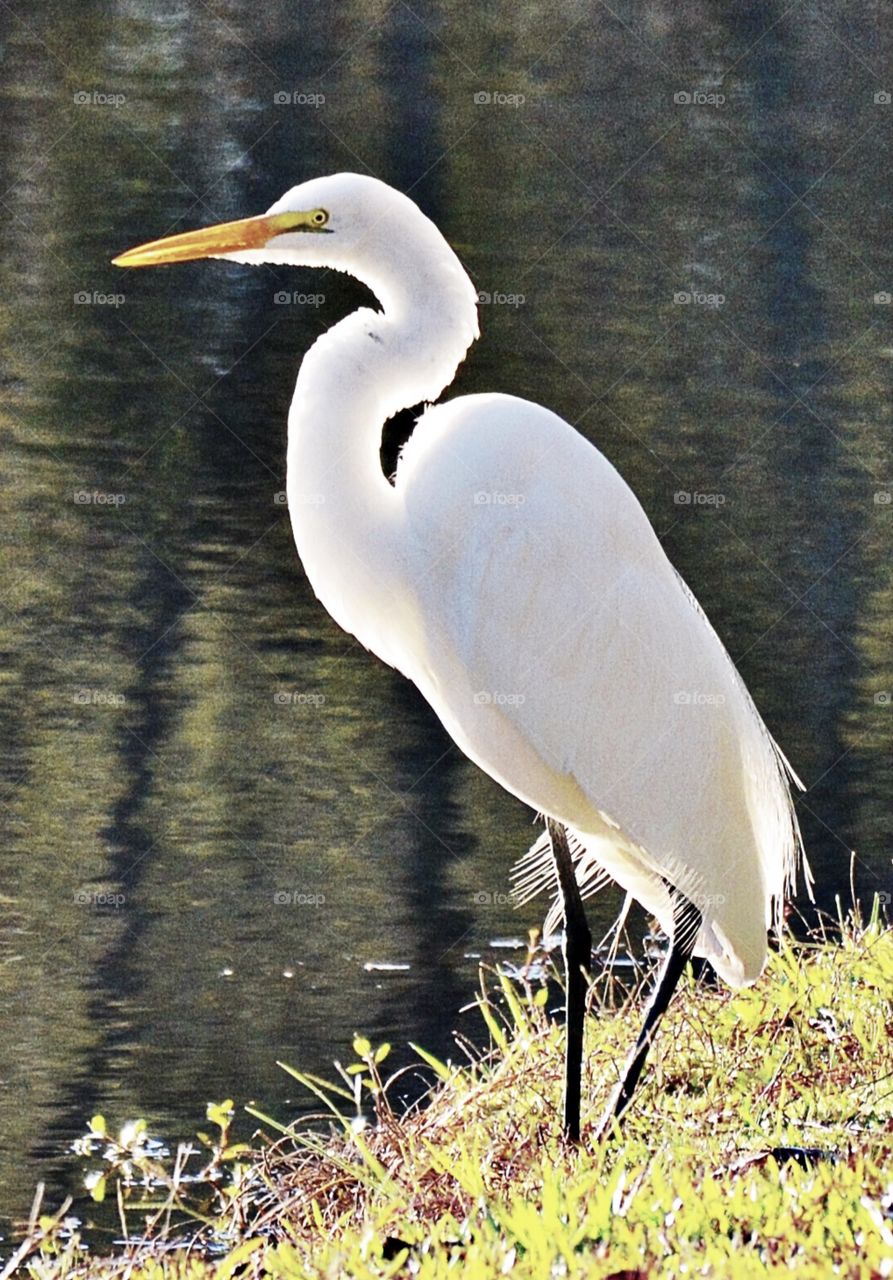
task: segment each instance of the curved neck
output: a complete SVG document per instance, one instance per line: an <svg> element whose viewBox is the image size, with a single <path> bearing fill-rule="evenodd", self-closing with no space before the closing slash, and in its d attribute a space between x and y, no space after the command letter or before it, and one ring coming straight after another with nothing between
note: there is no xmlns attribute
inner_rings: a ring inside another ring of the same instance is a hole
<svg viewBox="0 0 893 1280"><path fill-rule="evenodd" d="M316 342L302 362L289 417L287 490L296 545L313 590L337 622L385 660L394 664L394 655L388 652L388 636L394 633L394 609L410 608L399 537L400 498L381 472L380 447L384 423L399 410L436 398L450 381L477 332L475 296L469 279L444 241L442 265L426 260L422 269L393 278L367 281L385 305L383 313L364 308L347 317Z"/></svg>

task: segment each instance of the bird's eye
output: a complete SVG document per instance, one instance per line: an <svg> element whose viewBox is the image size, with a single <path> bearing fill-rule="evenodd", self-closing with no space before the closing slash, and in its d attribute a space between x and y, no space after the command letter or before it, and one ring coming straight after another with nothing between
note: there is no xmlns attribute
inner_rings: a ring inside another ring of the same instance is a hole
<svg viewBox="0 0 893 1280"><path fill-rule="evenodd" d="M310 218L311 221L314 226L321 227L325 225L329 219L329 215L327 211L323 209L316 209L311 213Z"/></svg>

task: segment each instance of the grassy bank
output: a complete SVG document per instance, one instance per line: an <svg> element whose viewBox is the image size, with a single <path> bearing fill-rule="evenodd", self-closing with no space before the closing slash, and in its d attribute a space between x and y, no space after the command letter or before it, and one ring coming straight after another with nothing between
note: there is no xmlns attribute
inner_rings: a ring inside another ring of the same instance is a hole
<svg viewBox="0 0 893 1280"><path fill-rule="evenodd" d="M358 1059L330 1085L302 1076L332 1116L332 1131L260 1143L256 1152L229 1144L227 1106L211 1109L201 1156L163 1158L138 1125L110 1138L97 1118L81 1152L95 1195L117 1203L122 1235L150 1237L121 1246L114 1257L90 1258L64 1214L36 1210L15 1273L55 1280L83 1277L128 1277L132 1280L416 1276L424 1278L545 1277L758 1276L775 1271L821 1280L832 1274L872 1277L893 1274L893 934L877 920L848 923L841 943L787 944L756 987L737 993L685 981L666 1019L622 1136L611 1143L568 1152L558 1141L562 1035L544 1010L544 989L503 982L482 1006L494 1044L489 1058L452 1068L428 1060L439 1079L427 1109L403 1119L390 1111L382 1081L387 1055L360 1039L354 1045ZM639 1022L639 1008L629 1007L588 1018L585 1122L594 1125ZM351 1121L358 1089L377 1115L362 1132Z"/></svg>

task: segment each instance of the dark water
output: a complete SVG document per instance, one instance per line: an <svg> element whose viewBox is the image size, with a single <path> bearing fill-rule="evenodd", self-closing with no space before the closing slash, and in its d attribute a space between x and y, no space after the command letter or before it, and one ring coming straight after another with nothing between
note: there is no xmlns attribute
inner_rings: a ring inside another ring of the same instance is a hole
<svg viewBox="0 0 893 1280"><path fill-rule="evenodd" d="M891 892L891 380L893 369L889 13L881 3L534 5L339 3L32 3L4 6L0 415L2 866L0 885L0 1214L21 1215L40 1175L57 1195L77 1174L59 1153L96 1109L117 1122L141 1114L170 1139L193 1134L208 1099L252 1099L284 1118L296 1110L277 1057L323 1073L356 1031L445 1053L476 985L477 953L539 921L535 905L516 914L507 899L509 865L532 837L531 815L460 757L414 690L339 632L313 600L296 559L284 506L284 423L299 356L319 333L366 297L346 278L206 263L144 274L115 271L109 256L150 236L259 211L301 179L346 168L369 171L410 192L451 238L479 288L503 299L482 307L483 338L459 373L456 391L508 390L554 407L597 443L629 480L730 649L776 736L809 787L799 809L823 904L848 893L851 849L860 893ZM606 926L617 903L593 903L593 919ZM366 970L382 960L409 970Z"/></svg>

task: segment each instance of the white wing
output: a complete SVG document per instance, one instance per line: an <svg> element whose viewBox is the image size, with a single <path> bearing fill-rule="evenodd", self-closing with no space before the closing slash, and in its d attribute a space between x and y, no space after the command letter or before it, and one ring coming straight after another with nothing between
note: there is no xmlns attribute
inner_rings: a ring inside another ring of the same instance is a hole
<svg viewBox="0 0 893 1280"><path fill-rule="evenodd" d="M404 501L408 541L405 577L415 595L419 631L408 639L397 665L419 686L463 751L515 795L566 824L589 857L670 926L668 880L698 904L705 918L698 946L731 982L752 981L764 963L766 925L773 922L795 869L799 843L782 762L722 644L671 565L633 493L603 456L555 414L512 396L462 397L423 414L397 470L397 491Z"/></svg>

